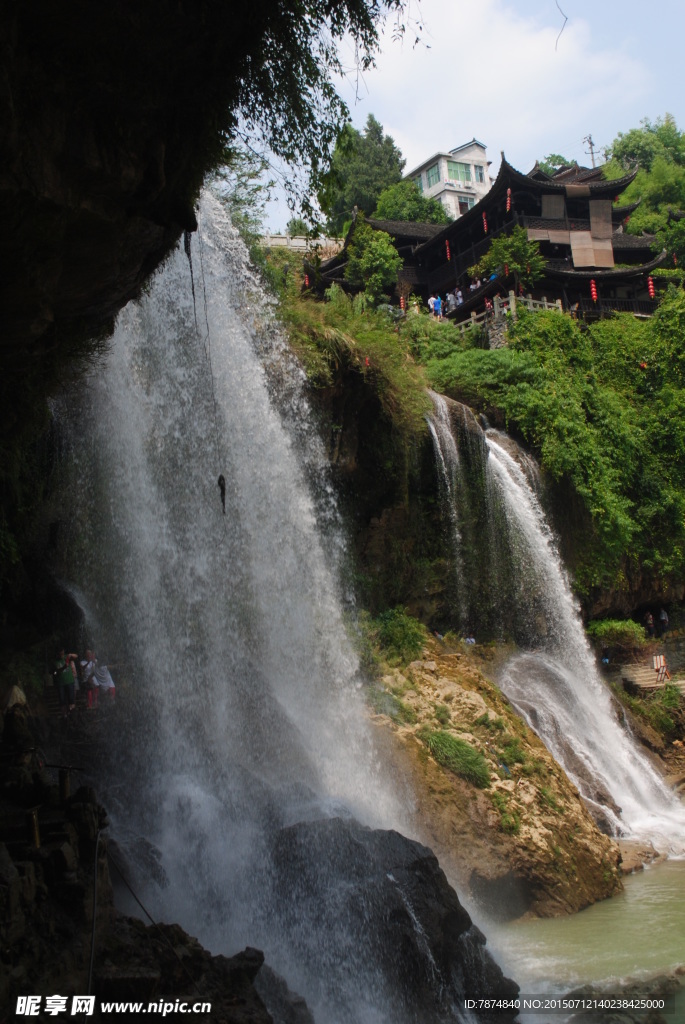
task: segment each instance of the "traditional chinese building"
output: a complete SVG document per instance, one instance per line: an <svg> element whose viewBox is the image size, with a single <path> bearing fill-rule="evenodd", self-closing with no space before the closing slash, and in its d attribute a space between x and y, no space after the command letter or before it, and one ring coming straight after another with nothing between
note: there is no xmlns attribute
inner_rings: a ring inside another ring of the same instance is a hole
<svg viewBox="0 0 685 1024"><path fill-rule="evenodd" d="M468 269L480 260L496 236L510 233L517 224L525 227L529 239L538 242L546 263L544 277L534 288L534 296L560 302L565 309L596 313L612 310L648 313L654 307L648 292L648 273L665 259L666 252L653 255L654 235L630 236L623 230L635 206L620 205L620 196L634 178L636 171L615 181L604 180L601 168L564 167L551 177L536 165L527 175L515 170L502 155L502 164L492 188L457 220L444 227L397 222L367 221L372 227L390 233L405 263L400 275L400 291L412 290L426 298L432 293L442 294L460 287L465 301L456 311L457 320L466 319L494 296L506 297L514 282L505 276L505 269L473 291ZM343 279L345 250L334 260L320 267L325 283Z"/></svg>

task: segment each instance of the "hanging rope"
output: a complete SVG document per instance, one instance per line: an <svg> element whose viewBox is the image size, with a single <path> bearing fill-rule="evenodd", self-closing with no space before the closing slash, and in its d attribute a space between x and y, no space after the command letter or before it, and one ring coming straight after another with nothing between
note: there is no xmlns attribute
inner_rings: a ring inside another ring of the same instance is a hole
<svg viewBox="0 0 685 1024"><path fill-rule="evenodd" d="M156 930L162 940L170 949L178 961L191 983L196 992L200 992L199 986L197 981L189 971L183 959L178 952L177 949L144 906L125 877L121 869L108 850L108 858L109 862L115 869L119 877L143 912Z"/></svg>
<svg viewBox="0 0 685 1024"><path fill-rule="evenodd" d="M191 983L194 990L199 994L200 990L197 981L189 971L184 961L173 944L142 903L109 850L107 854L109 864L114 868L131 895L157 932L162 941L170 948ZM88 981L88 995L92 995L92 984L94 960L97 901L97 888L98 874L97 869L98 853L101 830L97 831L93 875L93 912L90 961Z"/></svg>

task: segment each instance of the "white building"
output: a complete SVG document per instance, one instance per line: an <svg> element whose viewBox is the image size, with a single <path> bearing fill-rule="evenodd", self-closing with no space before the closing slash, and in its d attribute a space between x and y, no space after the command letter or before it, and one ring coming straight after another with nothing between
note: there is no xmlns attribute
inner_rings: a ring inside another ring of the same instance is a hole
<svg viewBox="0 0 685 1024"><path fill-rule="evenodd" d="M490 190L492 184L485 146L475 139L448 152L438 153L422 163L404 177L414 181L425 196L439 200L452 218L456 219L473 206Z"/></svg>

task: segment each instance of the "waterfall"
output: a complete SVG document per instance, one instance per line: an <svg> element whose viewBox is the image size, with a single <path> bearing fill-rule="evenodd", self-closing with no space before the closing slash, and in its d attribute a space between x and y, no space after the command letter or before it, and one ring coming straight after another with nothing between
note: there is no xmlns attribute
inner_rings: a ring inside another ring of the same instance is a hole
<svg viewBox="0 0 685 1024"><path fill-rule="evenodd" d="M73 501L63 577L85 612L88 635L102 662L113 658L118 702L101 717L98 786L143 901L159 919L178 921L214 952L232 952L248 944L264 949L268 961L307 999L319 1024L385 1024L472 1019L455 1008L451 966L422 1015L409 1010L413 980L434 975L436 949L424 956L425 925L405 909L418 905L410 864L430 852L394 833L364 832L354 819L376 829L405 826L403 807L411 798L382 771L365 711L357 659L346 632L341 565L343 543L325 457L304 397L303 376L277 331L268 300L254 280L244 247L217 201L205 196L192 249L193 292L188 261L180 247L154 280L148 295L122 312L108 353L57 412L70 451L69 499ZM417 949L411 971L404 971L397 948L373 939L393 924L404 927L402 947ZM490 971L477 930L470 949L467 930L458 939ZM356 856L377 874L375 887L365 883ZM401 1011L395 998L404 976L407 989ZM225 477L225 513L217 480ZM436 885L447 884L433 860ZM454 925L443 934L456 941Z"/></svg>
<svg viewBox="0 0 685 1024"><path fill-rule="evenodd" d="M486 571L471 580L470 592L484 589L495 610L489 621L508 622L521 650L507 662L498 680L505 694L565 769L602 825L614 834L651 839L659 849L681 854L685 849L685 813L619 719L614 701L600 678L556 544L539 499L539 476L535 462L506 435L496 430L481 427L470 412L468 448L479 453L480 474L486 511L482 519L478 561ZM464 449L464 407L434 394L433 438L441 436L436 424L451 423L454 442L451 449L441 442L440 457L446 461L446 472L454 472L445 456L451 450L456 460ZM459 500L455 502L457 531L460 526ZM453 543L459 544L462 536L457 532ZM474 434L480 438L480 447L475 445Z"/></svg>

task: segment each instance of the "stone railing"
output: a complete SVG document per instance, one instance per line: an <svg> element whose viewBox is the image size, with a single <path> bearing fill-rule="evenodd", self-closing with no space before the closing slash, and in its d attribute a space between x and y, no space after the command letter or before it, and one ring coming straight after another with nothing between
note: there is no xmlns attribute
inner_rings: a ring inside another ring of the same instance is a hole
<svg viewBox="0 0 685 1024"><path fill-rule="evenodd" d="M261 245L267 248L274 247L283 247L304 253L317 250L322 258L327 258L336 253L342 248L344 240L335 238L323 237L311 238L306 235L293 236L286 234L273 234L267 233L261 237Z"/></svg>
<svg viewBox="0 0 685 1024"><path fill-rule="evenodd" d="M514 291L510 290L506 298L495 295L492 301L492 308L487 308L481 313L472 312L469 320L464 321L455 325L462 333L475 329L483 331L488 341L488 347L493 348L503 347L506 343L506 319L509 314L516 320L518 308L525 308L529 310L555 310L563 313L562 299L550 301L544 296L539 300L533 299L531 295L517 297Z"/></svg>

